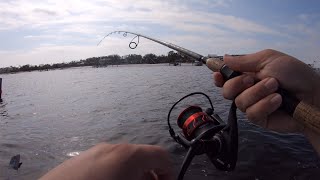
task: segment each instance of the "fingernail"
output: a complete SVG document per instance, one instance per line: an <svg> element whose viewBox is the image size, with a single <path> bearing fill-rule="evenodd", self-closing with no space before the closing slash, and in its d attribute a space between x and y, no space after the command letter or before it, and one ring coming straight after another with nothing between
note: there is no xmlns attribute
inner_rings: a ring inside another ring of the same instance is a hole
<svg viewBox="0 0 320 180"><path fill-rule="evenodd" d="M254 79L250 76L246 76L245 78L244 76L243 83L247 85L251 85L254 84Z"/></svg>
<svg viewBox="0 0 320 180"><path fill-rule="evenodd" d="M277 82L274 78L271 78L267 80L264 85L265 85L265 87L269 89L271 91L276 91L278 87L278 83Z"/></svg>
<svg viewBox="0 0 320 180"><path fill-rule="evenodd" d="M271 98L270 102L275 105L280 104L282 100L282 98L280 94L276 94L275 96Z"/></svg>

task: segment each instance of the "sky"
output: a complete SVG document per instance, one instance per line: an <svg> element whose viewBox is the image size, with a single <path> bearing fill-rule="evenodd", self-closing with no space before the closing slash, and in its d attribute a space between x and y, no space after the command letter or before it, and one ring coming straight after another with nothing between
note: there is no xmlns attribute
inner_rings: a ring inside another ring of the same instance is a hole
<svg viewBox="0 0 320 180"><path fill-rule="evenodd" d="M294 56L307 63L313 63L320 68L320 1L276 0L173 0L169 1L163 0L71 0L0 0L0 67L15 66L27 64L40 64L64 62L114 54L124 55L131 54L142 54L153 53L158 55L167 53L170 49L145 39L141 38L138 47L132 50L127 46L134 36L123 37L122 34L114 34L104 39L98 47L97 43L109 32L120 30L136 32L182 46L203 55L214 54L220 55L229 54L247 54L270 48L278 50Z"/></svg>

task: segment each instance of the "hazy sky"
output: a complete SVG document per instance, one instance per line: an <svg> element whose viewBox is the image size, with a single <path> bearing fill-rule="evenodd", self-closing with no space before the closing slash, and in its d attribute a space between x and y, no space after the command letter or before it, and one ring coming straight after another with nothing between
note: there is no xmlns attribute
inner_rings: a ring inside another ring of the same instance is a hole
<svg viewBox="0 0 320 180"><path fill-rule="evenodd" d="M134 50L127 48L132 36L125 38L121 35L114 35L105 39L100 46L95 46L107 33L117 30L125 30L137 32L180 45L205 55L210 54L241 54L253 52L267 48L277 49L297 57L306 62L310 63L317 59L316 65L320 67L320 1L270 0L200 0L171 1L157 0L112 0L106 1L98 0L0 0L0 67L27 64L40 64L84 59L89 57L116 54L124 55L133 53L140 54L152 53L159 54L167 53L170 49L141 38L138 48Z"/></svg>

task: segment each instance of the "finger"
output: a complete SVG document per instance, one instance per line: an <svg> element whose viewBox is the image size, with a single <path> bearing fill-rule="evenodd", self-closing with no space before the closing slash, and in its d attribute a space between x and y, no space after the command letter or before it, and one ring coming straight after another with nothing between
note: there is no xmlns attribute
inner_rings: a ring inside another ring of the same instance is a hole
<svg viewBox="0 0 320 180"><path fill-rule="evenodd" d="M219 72L214 72L213 75L214 82L217 87L222 87L225 82L223 79L223 77L221 73Z"/></svg>
<svg viewBox="0 0 320 180"><path fill-rule="evenodd" d="M250 120L252 122L265 128L268 128L268 116L275 111L281 106L282 98L280 94L276 93L272 93L251 106L247 108L246 113L249 121Z"/></svg>
<svg viewBox="0 0 320 180"><path fill-rule="evenodd" d="M139 148L137 155L138 156L138 160L140 159L141 166L146 170L154 170L154 171L160 179L160 177L165 177L168 179L174 179L172 169L173 171L173 166L168 152L162 148L158 146L146 145L139 145L138 144Z"/></svg>
<svg viewBox="0 0 320 180"><path fill-rule="evenodd" d="M236 71L245 72L257 72L261 70L266 63L265 60L269 57L276 53L278 51L276 51L268 49L256 53L244 55L242 56L233 56L225 55L224 58L224 62L225 62L227 66Z"/></svg>
<svg viewBox="0 0 320 180"><path fill-rule="evenodd" d="M244 74L243 75L233 78L225 82L223 86L223 94L224 98L232 100L233 99L240 93L246 89L254 85L254 78L248 75Z"/></svg>
<svg viewBox="0 0 320 180"><path fill-rule="evenodd" d="M267 78L261 81L249 88L244 91L239 95L236 97L235 101L237 106L241 111L245 112L248 107L256 103L267 96L277 91L279 85L276 79L274 78Z"/></svg>

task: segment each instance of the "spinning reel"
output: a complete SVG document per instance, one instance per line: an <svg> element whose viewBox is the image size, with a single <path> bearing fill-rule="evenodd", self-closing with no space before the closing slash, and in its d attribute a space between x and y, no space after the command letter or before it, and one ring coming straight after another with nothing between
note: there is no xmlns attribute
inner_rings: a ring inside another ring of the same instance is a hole
<svg viewBox="0 0 320 180"><path fill-rule="evenodd" d="M206 154L210 160L215 166L218 169L224 171L232 171L235 167L237 161L238 145L238 131L237 124L236 107L234 101L232 104L229 113L227 124L225 124L219 116L214 113L214 109L210 98L205 94L201 92L197 92L186 95L173 105L169 111L167 120L171 137L178 143L189 150L184 160L179 173L178 180L182 180L186 171L192 160L197 155ZM176 134L170 124L170 118L171 112L176 105L186 98L198 94L205 96L209 101L211 107L203 111L201 107L197 106L191 106L182 111L177 120L178 127L182 129L182 133Z"/></svg>

